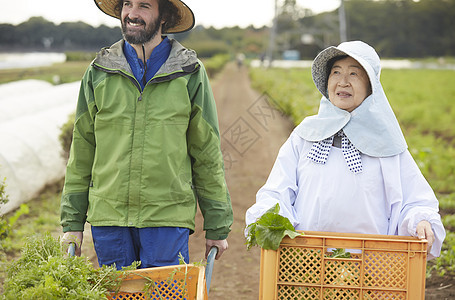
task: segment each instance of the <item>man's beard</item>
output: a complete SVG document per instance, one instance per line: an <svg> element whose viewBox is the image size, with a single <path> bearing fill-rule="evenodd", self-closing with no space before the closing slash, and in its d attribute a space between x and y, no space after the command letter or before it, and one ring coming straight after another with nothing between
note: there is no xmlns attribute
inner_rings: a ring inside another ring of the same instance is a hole
<svg viewBox="0 0 455 300"><path fill-rule="evenodd" d="M159 31L161 24L161 17L160 15L152 25L148 25L142 20L137 18L135 19L130 19L129 17L125 17L122 23L122 33L124 38L128 43L133 44L144 44L151 40L156 36ZM145 29L141 29L134 33L130 32L128 34L127 22L135 23L138 24L145 25Z"/></svg>

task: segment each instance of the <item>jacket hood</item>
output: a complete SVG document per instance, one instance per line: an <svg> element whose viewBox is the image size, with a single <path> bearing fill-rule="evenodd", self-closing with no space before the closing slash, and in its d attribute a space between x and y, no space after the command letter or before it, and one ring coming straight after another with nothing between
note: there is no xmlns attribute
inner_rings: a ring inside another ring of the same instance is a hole
<svg viewBox="0 0 455 300"><path fill-rule="evenodd" d="M318 54L313 63L312 68L313 81L323 96L320 105L318 115L307 117L295 129L298 135L309 141L321 141L333 135L342 129L346 135L356 148L363 153L375 157L386 157L396 155L406 150L407 145L398 122L387 98L380 82L381 69L379 56L371 46L361 41L342 42L338 47L329 47ZM365 99L358 107L351 112L338 108L330 102L327 90L327 80L330 71L328 65L329 59L342 55L347 55L355 59L364 68L368 75L372 89L372 94Z"/></svg>

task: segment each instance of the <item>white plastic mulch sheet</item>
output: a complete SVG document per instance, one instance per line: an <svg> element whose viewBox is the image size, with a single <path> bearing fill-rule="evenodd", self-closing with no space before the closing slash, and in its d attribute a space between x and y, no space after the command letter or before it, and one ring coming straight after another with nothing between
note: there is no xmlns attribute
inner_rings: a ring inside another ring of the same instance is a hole
<svg viewBox="0 0 455 300"><path fill-rule="evenodd" d="M65 161L62 156L62 149L58 138L60 134L61 126L68 121L68 116L75 110L80 82L65 84L54 86L47 82L35 80L25 80L0 85L0 180L6 177L6 190L9 200L7 204L0 208L0 215L8 212L34 197L45 185L63 177L65 170Z"/></svg>

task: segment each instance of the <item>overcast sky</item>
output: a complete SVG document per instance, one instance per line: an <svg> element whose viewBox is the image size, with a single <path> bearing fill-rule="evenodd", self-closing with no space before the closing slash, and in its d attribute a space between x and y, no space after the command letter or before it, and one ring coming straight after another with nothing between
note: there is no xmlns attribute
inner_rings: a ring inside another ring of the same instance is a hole
<svg viewBox="0 0 455 300"><path fill-rule="evenodd" d="M94 26L105 24L109 26L117 26L119 21L102 13L96 6L93 0L0 0L1 7L0 14L0 23L5 23L18 24L27 20L33 16L41 16L48 20L58 24L62 22L83 21ZM271 21L274 13L274 0L183 0L192 9L195 14L197 25L212 26L219 28L236 26L245 27L251 25L258 27L265 25L271 25ZM303 7L308 8L316 12L331 11L337 8L340 4L340 0L297 0L298 4Z"/></svg>

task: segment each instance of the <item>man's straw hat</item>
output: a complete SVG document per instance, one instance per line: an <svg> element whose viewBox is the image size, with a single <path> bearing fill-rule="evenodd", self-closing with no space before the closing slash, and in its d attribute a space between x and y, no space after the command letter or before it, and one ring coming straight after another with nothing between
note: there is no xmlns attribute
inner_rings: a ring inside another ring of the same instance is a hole
<svg viewBox="0 0 455 300"><path fill-rule="evenodd" d="M168 0L176 6L179 11L181 18L177 25L173 27L168 29L165 33L179 33L191 30L195 24L195 20L194 15L190 8L186 4L179 0ZM115 11L115 7L119 0L94 0L99 9L108 15L118 19L120 19L120 15Z"/></svg>

